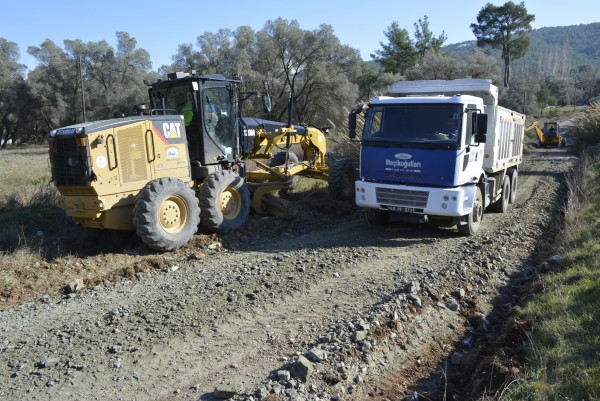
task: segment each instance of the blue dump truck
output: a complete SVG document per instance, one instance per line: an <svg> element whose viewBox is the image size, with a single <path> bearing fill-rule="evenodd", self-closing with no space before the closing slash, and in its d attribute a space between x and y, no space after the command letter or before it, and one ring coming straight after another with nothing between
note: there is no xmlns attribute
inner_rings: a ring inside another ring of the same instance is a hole
<svg viewBox="0 0 600 401"><path fill-rule="evenodd" d="M366 113L360 151L360 177L355 183L355 198L357 206L367 208L368 221L374 225L384 225L395 215L411 216L442 226L457 226L458 232L465 235L473 235L478 231L486 209L503 213L516 198L519 165L522 161L525 115L498 106L498 88L487 79L459 79L454 80L400 81L391 85L386 96L373 97L367 105L358 105L349 115L350 138L356 138L357 116Z"/></svg>

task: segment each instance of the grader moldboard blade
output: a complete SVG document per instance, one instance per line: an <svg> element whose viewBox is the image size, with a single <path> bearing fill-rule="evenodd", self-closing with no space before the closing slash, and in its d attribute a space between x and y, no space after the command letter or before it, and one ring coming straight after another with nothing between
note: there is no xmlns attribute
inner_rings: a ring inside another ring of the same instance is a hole
<svg viewBox="0 0 600 401"><path fill-rule="evenodd" d="M290 202L279 197L270 195L269 192L278 190L291 188L293 184L293 180L287 180L287 181L260 183L249 183L250 190L252 195L252 206L255 212L260 214L267 213L286 219L291 217L290 214Z"/></svg>

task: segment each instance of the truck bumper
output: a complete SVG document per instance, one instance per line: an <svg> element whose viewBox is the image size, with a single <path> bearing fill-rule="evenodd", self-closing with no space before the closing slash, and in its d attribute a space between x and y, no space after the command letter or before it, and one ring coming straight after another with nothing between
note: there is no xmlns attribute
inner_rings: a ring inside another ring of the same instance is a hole
<svg viewBox="0 0 600 401"><path fill-rule="evenodd" d="M437 188L387 184L367 182L360 180L355 182L355 199L357 206L401 213L436 216L459 217L471 213L476 192L476 186L474 185L452 188Z"/></svg>

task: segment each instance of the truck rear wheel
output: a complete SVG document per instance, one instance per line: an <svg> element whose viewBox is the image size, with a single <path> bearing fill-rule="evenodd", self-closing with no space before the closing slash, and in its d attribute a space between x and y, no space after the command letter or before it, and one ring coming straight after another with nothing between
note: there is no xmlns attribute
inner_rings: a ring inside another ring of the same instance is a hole
<svg viewBox="0 0 600 401"><path fill-rule="evenodd" d="M500 198L495 202L491 206L491 210L495 212L502 213L506 212L508 208L509 201L511 196L511 187L509 175L505 175L502 184L502 192Z"/></svg>
<svg viewBox="0 0 600 401"><path fill-rule="evenodd" d="M516 200L518 183L518 172L515 168L510 176L510 195L509 202L513 204Z"/></svg>
<svg viewBox="0 0 600 401"><path fill-rule="evenodd" d="M166 177L149 182L141 191L136 199L133 211L133 222L137 234L148 247L161 251L168 251L177 249L187 244L192 238L197 229L200 219L200 209L194 191L184 182L174 178Z"/></svg>
<svg viewBox="0 0 600 401"><path fill-rule="evenodd" d="M332 199L337 200L350 200L354 199L355 193L354 195L355 182L357 178L357 174L352 160L344 158L339 160L333 165L328 178L329 193Z"/></svg>
<svg viewBox="0 0 600 401"><path fill-rule="evenodd" d="M476 191L475 200L473 206L472 212L466 217L467 222L463 224L459 223L457 229L460 234L470 236L475 234L479 229L483 216L484 207L483 202L482 192L480 187L477 187Z"/></svg>
<svg viewBox="0 0 600 401"><path fill-rule="evenodd" d="M250 195L248 186L244 179L234 172L227 170L224 170L211 174L206 178L200 187L199 194L202 226L208 230L220 233L226 233L237 229L241 227L247 222L250 209Z"/></svg>

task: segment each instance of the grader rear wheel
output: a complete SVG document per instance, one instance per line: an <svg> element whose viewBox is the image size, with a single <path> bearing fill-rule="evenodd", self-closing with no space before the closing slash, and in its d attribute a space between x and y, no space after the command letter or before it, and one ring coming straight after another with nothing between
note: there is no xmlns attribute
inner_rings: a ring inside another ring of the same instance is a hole
<svg viewBox="0 0 600 401"><path fill-rule="evenodd" d="M250 195L247 184L237 173L227 170L222 170L207 177L202 184L199 191L199 195L202 214L202 226L209 231L214 231L220 233L226 233L237 229L243 226L246 222L248 218L250 209Z"/></svg>
<svg viewBox="0 0 600 401"><path fill-rule="evenodd" d="M146 245L156 250L165 251L173 250L185 245L190 241L197 229L200 219L200 209L194 191L185 183L177 179L167 177L152 181L143 188L136 199L133 211L133 222L138 235Z"/></svg>

